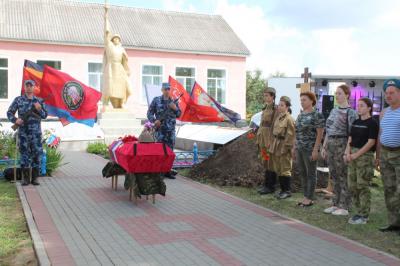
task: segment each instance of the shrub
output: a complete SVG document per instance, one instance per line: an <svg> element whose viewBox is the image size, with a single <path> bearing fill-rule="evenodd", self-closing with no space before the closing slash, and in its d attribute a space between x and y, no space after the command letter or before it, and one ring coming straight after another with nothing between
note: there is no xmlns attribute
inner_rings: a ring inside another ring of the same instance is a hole
<svg viewBox="0 0 400 266"><path fill-rule="evenodd" d="M89 143L87 148L87 152L90 153L99 155L105 158L109 158L108 146L105 144L100 142L96 142L94 143Z"/></svg>
<svg viewBox="0 0 400 266"><path fill-rule="evenodd" d="M45 147L47 155L46 171L48 176L51 176L53 172L57 170L61 165L62 159L63 161L63 156L61 152L54 148Z"/></svg>
<svg viewBox="0 0 400 266"><path fill-rule="evenodd" d="M11 159L15 158L16 150L16 146L14 134L9 132L0 131L0 159L7 157Z"/></svg>

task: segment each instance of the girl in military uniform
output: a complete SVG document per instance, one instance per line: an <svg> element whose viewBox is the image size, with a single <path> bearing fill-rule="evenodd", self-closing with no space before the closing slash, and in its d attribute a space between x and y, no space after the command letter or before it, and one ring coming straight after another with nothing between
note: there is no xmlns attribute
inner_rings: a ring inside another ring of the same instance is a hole
<svg viewBox="0 0 400 266"><path fill-rule="evenodd" d="M370 210L371 198L370 183L374 174L374 157L376 142L378 136L379 128L378 123L372 117L373 102L368 98L361 98L358 102L358 112L360 116L352 125L344 157L344 161L348 163L348 187L352 197L352 201L355 206L356 214L347 221L351 224L363 224L367 223Z"/></svg>
<svg viewBox="0 0 400 266"><path fill-rule="evenodd" d="M295 127L294 120L289 112L291 104L290 98L286 96L281 96L278 107L278 115L273 124L272 137L272 141L270 149L270 153L272 154L272 164L274 170L279 177L279 180L281 191L275 196L279 199L285 199L291 196L291 188L290 184L291 180L292 160L292 150L295 140Z"/></svg>
<svg viewBox="0 0 400 266"><path fill-rule="evenodd" d="M329 170L329 172L332 178L334 190L333 206L325 209L324 213L335 215L342 215L347 216L351 203L351 196L348 190L347 181L347 166L343 159L351 126L358 116L355 110L351 109L349 105L350 88L346 85L340 85L336 90L335 95L338 106L332 110L326 121L326 135L321 154L323 158L327 158Z"/></svg>
<svg viewBox="0 0 400 266"><path fill-rule="evenodd" d="M268 155L272 138L272 126L278 113L277 108L275 104L275 99L276 93L275 89L271 87L267 87L264 91L264 97L265 105L263 109L260 126L257 133L257 141L259 149L261 159L265 169L265 178L262 187L258 190L259 194L265 194L274 193L277 178L276 174L272 169L272 165L271 160Z"/></svg>

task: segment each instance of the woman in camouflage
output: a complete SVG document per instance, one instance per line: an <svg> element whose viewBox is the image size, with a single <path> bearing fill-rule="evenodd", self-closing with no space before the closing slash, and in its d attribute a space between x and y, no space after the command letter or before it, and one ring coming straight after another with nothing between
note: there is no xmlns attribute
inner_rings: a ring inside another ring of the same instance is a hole
<svg viewBox="0 0 400 266"><path fill-rule="evenodd" d="M290 113L290 109L291 103L290 98L286 96L281 96L278 108L278 115L273 125L272 136L272 142L270 148L270 152L272 156L272 164L274 170L279 177L279 180L281 191L275 196L279 199L285 199L291 196L291 188L290 184L291 180L292 160L292 149L294 145L295 137L295 131L294 120Z"/></svg>
<svg viewBox="0 0 400 266"><path fill-rule="evenodd" d="M379 129L378 123L372 117L373 102L368 98L361 98L358 102L358 114L361 116L352 125L344 157L344 161L348 163L348 187L352 197L352 201L356 209L356 214L347 221L351 224L365 224L367 223L370 210L371 199L371 195L369 187L371 181L374 174L374 156L377 137L378 137Z"/></svg>
<svg viewBox="0 0 400 266"><path fill-rule="evenodd" d="M316 171L318 154L322 139L325 125L325 121L323 115L314 108L316 104L316 97L314 93L310 92L305 92L300 94L301 105L303 110L296 120L296 142L293 154L293 159L296 158L302 180L302 184L304 197L302 201L298 203L299 206L306 207L313 205L315 187L316 185Z"/></svg>
<svg viewBox="0 0 400 266"><path fill-rule="evenodd" d="M349 129L358 116L355 110L351 109L349 105L349 98L351 93L350 88L346 85L340 85L336 90L335 94L338 107L334 107L326 121L326 135L321 154L324 159L327 158L329 171L332 178L334 191L333 203L331 207L325 209L323 213L335 215L342 215L347 216L351 203L351 196L348 190L347 181L347 166L343 160L343 156L347 145L347 141L349 134Z"/></svg>

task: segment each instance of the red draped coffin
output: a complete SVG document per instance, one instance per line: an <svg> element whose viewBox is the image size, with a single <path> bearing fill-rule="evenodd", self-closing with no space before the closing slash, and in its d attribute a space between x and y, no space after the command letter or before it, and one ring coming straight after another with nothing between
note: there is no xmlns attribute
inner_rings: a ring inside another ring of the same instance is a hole
<svg viewBox="0 0 400 266"><path fill-rule="evenodd" d="M120 140L112 143L109 148L111 159L125 169L126 172L131 173L166 173L171 170L175 157L174 152L166 145L162 143L142 143L135 140L126 142Z"/></svg>

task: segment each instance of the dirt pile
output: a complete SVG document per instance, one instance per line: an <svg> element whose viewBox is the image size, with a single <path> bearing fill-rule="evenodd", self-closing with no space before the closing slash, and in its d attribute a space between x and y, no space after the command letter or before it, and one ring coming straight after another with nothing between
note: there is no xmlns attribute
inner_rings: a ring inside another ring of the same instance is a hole
<svg viewBox="0 0 400 266"><path fill-rule="evenodd" d="M208 181L222 186L229 185L249 187L254 187L260 184L264 177L264 171L258 156L257 146L254 139L248 139L247 134L245 134L237 139L219 149L215 154L193 168L190 172L189 177L196 180L201 181L207 180Z"/></svg>
<svg viewBox="0 0 400 266"><path fill-rule="evenodd" d="M249 139L246 134L219 149L216 154L199 164L193 167L189 174L190 178L201 182L205 181L222 186L232 186L255 187L259 186L262 182L264 178L264 169L259 158L258 149L254 139ZM293 192L301 190L301 182L298 170L294 162L292 173L293 175L291 187ZM327 176L322 176L319 172L317 184L317 187L326 187L327 183ZM322 166L325 163L320 158L318 165Z"/></svg>

